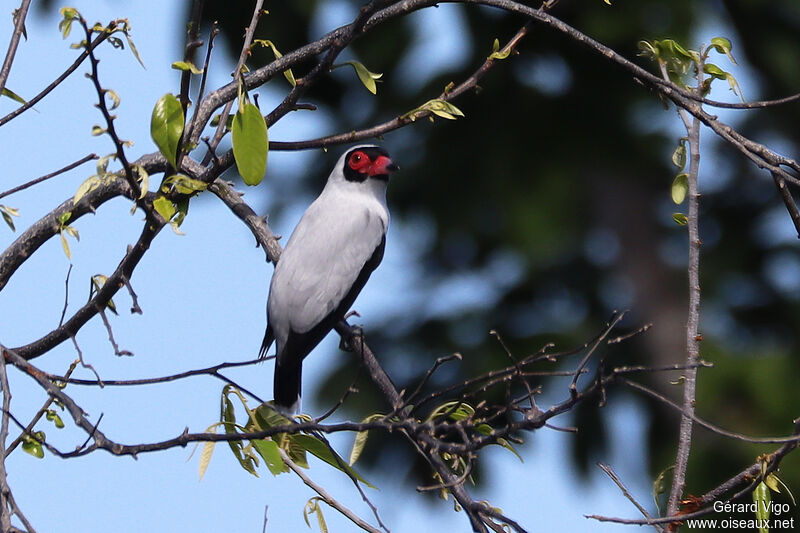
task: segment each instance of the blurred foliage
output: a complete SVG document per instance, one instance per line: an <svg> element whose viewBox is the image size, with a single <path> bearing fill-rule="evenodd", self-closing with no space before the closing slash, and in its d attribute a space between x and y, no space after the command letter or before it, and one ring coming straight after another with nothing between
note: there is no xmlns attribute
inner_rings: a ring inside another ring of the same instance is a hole
<svg viewBox="0 0 800 533"><path fill-rule="evenodd" d="M430 296L421 306L384 319L384 328L368 330L369 341L400 388L413 386L437 357L459 350L465 359L441 372L452 381L508 364L508 357L487 331L497 329L516 356L526 354L553 340L560 349L577 345L599 330L614 308L632 309L623 325L632 329L653 321L651 331L608 352L608 364L629 363L660 365L683 361L686 315L685 230L671 222L670 185L675 172L669 158L683 131L675 113L618 67L548 28L535 24L515 55L497 64L476 91L455 101L467 116L457 121L422 122L386 136L385 143L404 170L392 183L389 202L395 219L426 232L417 287ZM731 430L757 435L790 433L797 408L800 259L790 223L770 177L706 133L701 171L702 211L702 356L717 367L699 372L698 413ZM718 35L729 37L742 68L731 67L748 99L782 97L799 91L800 8L796 0L725 0L716 3L681 0L615 0L611 7L602 2L560 2L553 14L647 68L653 66L635 57L638 40L671 38L694 48ZM351 56L384 75L376 97L365 92L355 76L332 75L312 90L307 100L318 105L335 120L329 133L353 130L405 112L438 95L448 82L460 82L485 60L496 37L503 43L525 22L518 17L485 8L443 5L449 19L437 30L464 38L463 61L440 68L422 84L407 81L406 56L419 46L420 14L388 24L356 42ZM360 3L304 1L271 3L255 37L273 41L284 53L318 36L310 34L332 9L356 11ZM697 494L735 473L770 448L732 442L698 429L689 470L688 491ZM747 135L791 156L798 152L798 104L772 109L723 115ZM586 403L571 416L581 430L574 440L575 464L585 471L607 446L606 418L614 413L614 393L605 409ZM650 467L653 477L673 461L677 437L677 414L642 398L650 417ZM250 17L251 2L206 1L205 21L220 20L231 50L237 50ZM350 358L344 358L318 394L323 405L333 404L358 371ZM362 379L360 394L351 396L346 407L355 419L385 407ZM366 447L364 460L378 461L412 451L390 449L375 436ZM676 398L675 374L655 374L641 379ZM798 492L800 485L796 456L785 462L782 478ZM473 292L478 304L446 306L449 292ZM566 397L567 381L543 382L548 399ZM251 60L252 68L272 59L270 50L257 49ZM423 63L436 52L425 49L416 59ZM292 199L271 198L270 210Z"/></svg>

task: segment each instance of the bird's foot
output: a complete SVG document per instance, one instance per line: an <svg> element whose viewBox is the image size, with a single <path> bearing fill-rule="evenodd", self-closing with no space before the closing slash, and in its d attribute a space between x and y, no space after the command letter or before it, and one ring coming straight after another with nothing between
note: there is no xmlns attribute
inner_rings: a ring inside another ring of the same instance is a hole
<svg viewBox="0 0 800 533"><path fill-rule="evenodd" d="M357 338L362 340L364 337L364 332L362 326L354 326L350 326L350 335L346 337L341 337L340 340L339 348L344 351L351 352L355 351L350 341Z"/></svg>

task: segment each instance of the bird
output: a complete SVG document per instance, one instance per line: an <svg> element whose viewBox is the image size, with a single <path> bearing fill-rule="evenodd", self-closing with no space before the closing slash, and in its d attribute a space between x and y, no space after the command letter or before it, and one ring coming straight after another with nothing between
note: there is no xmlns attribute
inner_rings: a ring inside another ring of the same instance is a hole
<svg viewBox="0 0 800 533"><path fill-rule="evenodd" d="M274 380L274 406L293 415L300 410L302 364L304 359L346 314L372 273L382 261L390 217L386 201L386 191L390 175L399 169L385 149L375 145L359 145L349 149L338 160L319 196L305 211L278 260L270 283L267 307L267 325L259 356L263 359L274 341L276 345Z"/></svg>

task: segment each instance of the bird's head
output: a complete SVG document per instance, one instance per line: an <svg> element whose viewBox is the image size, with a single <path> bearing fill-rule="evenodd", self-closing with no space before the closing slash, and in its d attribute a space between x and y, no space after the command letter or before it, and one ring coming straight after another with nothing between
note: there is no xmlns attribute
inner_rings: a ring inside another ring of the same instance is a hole
<svg viewBox="0 0 800 533"><path fill-rule="evenodd" d="M345 179L350 182L364 182L371 179L387 182L391 173L400 168L394 163L386 150L378 146L372 145L361 145L351 149L342 156L338 164Z"/></svg>

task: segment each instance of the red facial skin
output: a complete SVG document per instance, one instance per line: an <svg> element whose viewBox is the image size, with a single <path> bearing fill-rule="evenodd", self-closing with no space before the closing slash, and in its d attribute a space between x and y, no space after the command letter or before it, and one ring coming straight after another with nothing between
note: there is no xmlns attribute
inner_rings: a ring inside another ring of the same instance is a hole
<svg viewBox="0 0 800 533"><path fill-rule="evenodd" d="M357 172L371 176L380 175L385 175L391 173L388 167L392 165L392 161L389 157L382 155L378 156L373 162L363 151L355 151L350 157L348 161L348 166Z"/></svg>

